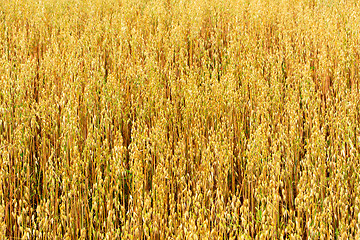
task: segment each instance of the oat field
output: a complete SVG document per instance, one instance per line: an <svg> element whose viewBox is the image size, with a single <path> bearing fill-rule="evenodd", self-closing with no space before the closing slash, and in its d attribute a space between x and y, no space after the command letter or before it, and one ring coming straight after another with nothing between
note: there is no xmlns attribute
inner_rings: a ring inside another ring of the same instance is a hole
<svg viewBox="0 0 360 240"><path fill-rule="evenodd" d="M360 3L355 0L0 0L0 239L360 239Z"/></svg>

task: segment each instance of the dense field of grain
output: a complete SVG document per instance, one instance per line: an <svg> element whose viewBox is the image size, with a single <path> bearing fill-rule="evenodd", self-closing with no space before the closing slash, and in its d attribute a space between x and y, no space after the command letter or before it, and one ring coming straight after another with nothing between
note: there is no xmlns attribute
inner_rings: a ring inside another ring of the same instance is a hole
<svg viewBox="0 0 360 240"><path fill-rule="evenodd" d="M351 239L360 238L360 93L360 4L355 0L159 0L0 0L0 239Z"/></svg>

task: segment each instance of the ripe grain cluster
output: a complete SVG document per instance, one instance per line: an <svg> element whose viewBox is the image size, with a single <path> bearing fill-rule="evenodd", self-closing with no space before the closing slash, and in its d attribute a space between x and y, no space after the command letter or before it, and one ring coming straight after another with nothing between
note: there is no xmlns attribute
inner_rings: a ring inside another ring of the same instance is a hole
<svg viewBox="0 0 360 240"><path fill-rule="evenodd" d="M360 91L360 5L357 0L45 0L0 0L0 239L356 239L360 239Z"/></svg>

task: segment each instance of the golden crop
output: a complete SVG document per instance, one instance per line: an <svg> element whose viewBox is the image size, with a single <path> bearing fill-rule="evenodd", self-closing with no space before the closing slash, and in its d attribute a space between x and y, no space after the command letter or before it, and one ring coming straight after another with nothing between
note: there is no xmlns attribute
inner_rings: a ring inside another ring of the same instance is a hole
<svg viewBox="0 0 360 240"><path fill-rule="evenodd" d="M0 239L360 239L360 97L359 93L360 71L360 4L356 0L55 0L0 0Z"/></svg>

